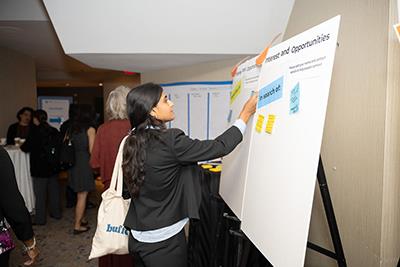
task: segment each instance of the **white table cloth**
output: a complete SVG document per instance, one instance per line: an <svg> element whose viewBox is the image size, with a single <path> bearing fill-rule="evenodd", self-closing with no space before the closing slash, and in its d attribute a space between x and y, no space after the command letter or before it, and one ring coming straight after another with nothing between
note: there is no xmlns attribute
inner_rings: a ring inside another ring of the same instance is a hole
<svg viewBox="0 0 400 267"><path fill-rule="evenodd" d="M22 152L18 147L12 146L6 146L5 149L8 153L13 163L15 172L16 179L18 186L20 192L24 199L26 207L31 214L34 210L35 204L35 200L32 182L32 178L30 174L30 168L29 153Z"/></svg>

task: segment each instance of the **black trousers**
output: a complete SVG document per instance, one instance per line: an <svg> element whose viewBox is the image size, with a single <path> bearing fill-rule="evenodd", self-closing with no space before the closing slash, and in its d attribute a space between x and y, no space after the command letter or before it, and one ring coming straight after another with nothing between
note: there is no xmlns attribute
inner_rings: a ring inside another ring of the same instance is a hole
<svg viewBox="0 0 400 267"><path fill-rule="evenodd" d="M10 254L11 251L10 250L1 254L0 255L0 266L3 267L7 267L9 266L9 262Z"/></svg>
<svg viewBox="0 0 400 267"><path fill-rule="evenodd" d="M135 260L135 267L187 267L187 245L183 228L179 233L172 237L166 240L160 242L152 243L146 243L135 240L130 234L129 241L129 249L130 253L134 256Z"/></svg>
<svg viewBox="0 0 400 267"><path fill-rule="evenodd" d="M53 217L58 219L61 218L60 192L59 184L57 176L45 178L33 177L33 187L35 195L35 223L40 224L45 224L47 215L46 208L48 202L50 210L50 215Z"/></svg>

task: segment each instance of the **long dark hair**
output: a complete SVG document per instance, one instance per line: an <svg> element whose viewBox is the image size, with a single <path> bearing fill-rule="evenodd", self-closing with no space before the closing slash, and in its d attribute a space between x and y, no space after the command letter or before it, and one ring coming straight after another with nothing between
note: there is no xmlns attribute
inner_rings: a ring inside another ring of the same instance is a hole
<svg viewBox="0 0 400 267"><path fill-rule="evenodd" d="M125 143L123 151L123 161L122 165L123 171L124 181L128 188L132 198L138 198L140 189L144 181L145 173L145 168L144 164L146 157L146 144L151 140L160 140L160 133L165 130L165 126L163 122L158 120L150 115L152 109L156 106L160 99L163 91L161 86L153 83L146 83L131 90L127 96L127 111L132 129Z"/></svg>
<svg viewBox="0 0 400 267"><path fill-rule="evenodd" d="M41 133L42 134L46 136L46 140L49 134L50 135L52 132L51 126L49 124L47 120L48 120L48 115L46 111L41 109L39 109L33 112L33 118L35 118L38 120L39 124L38 128ZM47 139L46 141L48 141Z"/></svg>
<svg viewBox="0 0 400 267"><path fill-rule="evenodd" d="M74 107L74 115L71 119L71 124L72 132L77 133L84 131L85 131L89 128L94 126L95 113L93 107L90 105L86 104L82 104Z"/></svg>
<svg viewBox="0 0 400 267"><path fill-rule="evenodd" d="M48 121L47 123L48 116L46 111L41 109L39 109L33 112L33 118L35 118L39 121L39 125L44 126L42 127L48 128L49 126Z"/></svg>

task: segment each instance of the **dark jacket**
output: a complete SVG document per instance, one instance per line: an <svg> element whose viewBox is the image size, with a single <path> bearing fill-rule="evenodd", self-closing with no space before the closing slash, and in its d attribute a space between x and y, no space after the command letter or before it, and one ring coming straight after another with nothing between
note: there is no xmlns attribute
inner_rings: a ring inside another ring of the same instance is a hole
<svg viewBox="0 0 400 267"><path fill-rule="evenodd" d="M144 182L140 189L139 197L132 200L124 224L129 229L144 231L157 229L171 225L186 217L195 218L199 218L198 214L199 200L198 198L200 189L198 185L199 170L197 166L198 161L210 160L216 158L224 156L231 152L242 141L242 135L238 127L232 126L222 134L214 140L206 140L202 141L190 139L184 132L178 129L170 129L161 134L161 141L154 141L146 147L145 174Z"/></svg>
<svg viewBox="0 0 400 267"><path fill-rule="evenodd" d="M33 232L31 224L31 218L24 201L20 193L16 182L13 164L7 152L0 145L0 216L0 221L6 218L10 224L18 239L24 241L31 239L33 236Z"/></svg>
<svg viewBox="0 0 400 267"><path fill-rule="evenodd" d="M51 177L58 173L59 171L58 165L50 164L49 149L49 142L57 143L57 152L59 151L59 147L61 143L61 138L60 134L57 129L48 125L44 125L40 124L42 125L31 127L31 133L25 143L21 146L21 150L30 153L30 168L32 177L38 177L42 178ZM55 155L56 158L59 155Z"/></svg>
<svg viewBox="0 0 400 267"><path fill-rule="evenodd" d="M18 136L17 131L18 133L18 129L19 123L17 122L18 123L11 124L8 129L7 134L7 141L6 141L8 145L14 145L15 143L14 138L16 137L20 137L24 139L27 139L28 136L23 136ZM31 132L32 125L26 127L30 128L28 130L28 135L29 135L30 130Z"/></svg>
<svg viewBox="0 0 400 267"><path fill-rule="evenodd" d="M70 120L72 119L69 119L67 120L63 123L62 124L60 127L60 133L62 137L63 138L64 138L67 131L67 130L71 128L72 121Z"/></svg>

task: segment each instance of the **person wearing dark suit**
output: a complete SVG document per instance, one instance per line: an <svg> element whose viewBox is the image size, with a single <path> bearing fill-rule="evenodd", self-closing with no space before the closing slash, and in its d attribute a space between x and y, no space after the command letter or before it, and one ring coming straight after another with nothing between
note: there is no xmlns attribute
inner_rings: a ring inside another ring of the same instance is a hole
<svg viewBox="0 0 400 267"><path fill-rule="evenodd" d="M55 154L61 143L61 138L57 129L49 125L47 121L47 113L43 110L38 110L34 112L34 126L29 137L21 147L22 151L30 153L30 170L33 181L33 187L35 195L35 219L34 223L38 225L42 225L46 224L47 215L46 210L47 203L46 199L48 200L48 204L50 211L50 216L56 219L61 219L60 192L60 186L58 181L59 165L56 154Z"/></svg>
<svg viewBox="0 0 400 267"><path fill-rule="evenodd" d="M7 132L7 145L14 145L15 143L15 138L27 139L28 135L32 126L31 120L32 122L33 109L29 107L23 107L18 111L17 116L18 122L15 123L10 125Z"/></svg>
<svg viewBox="0 0 400 267"><path fill-rule="evenodd" d="M191 139L178 129L165 129L165 123L174 119L173 104L158 84L148 83L131 90L127 97L127 110L132 129L124 145L123 164L124 183L131 195L132 199L124 224L126 228L130 230L129 247L130 252L139 258L146 267L167 266L183 267L187 265L186 241L183 229L189 218L198 218L198 202L194 180L198 177L197 162L217 158L227 155L241 142L244 130L249 119L255 112L257 100L257 95L253 95L244 106L238 120L228 129L214 140L203 140Z"/></svg>
<svg viewBox="0 0 400 267"><path fill-rule="evenodd" d="M18 189L13 164L6 150L0 146L0 221L0 225L4 225L4 219L6 219L10 225L18 239L24 243L27 253L30 259L24 265L32 265L36 260L39 254L38 247L37 249L29 212L25 206L25 203ZM10 250L2 251L6 244L1 243L6 240L0 239L0 266L7 267L9 263Z"/></svg>

